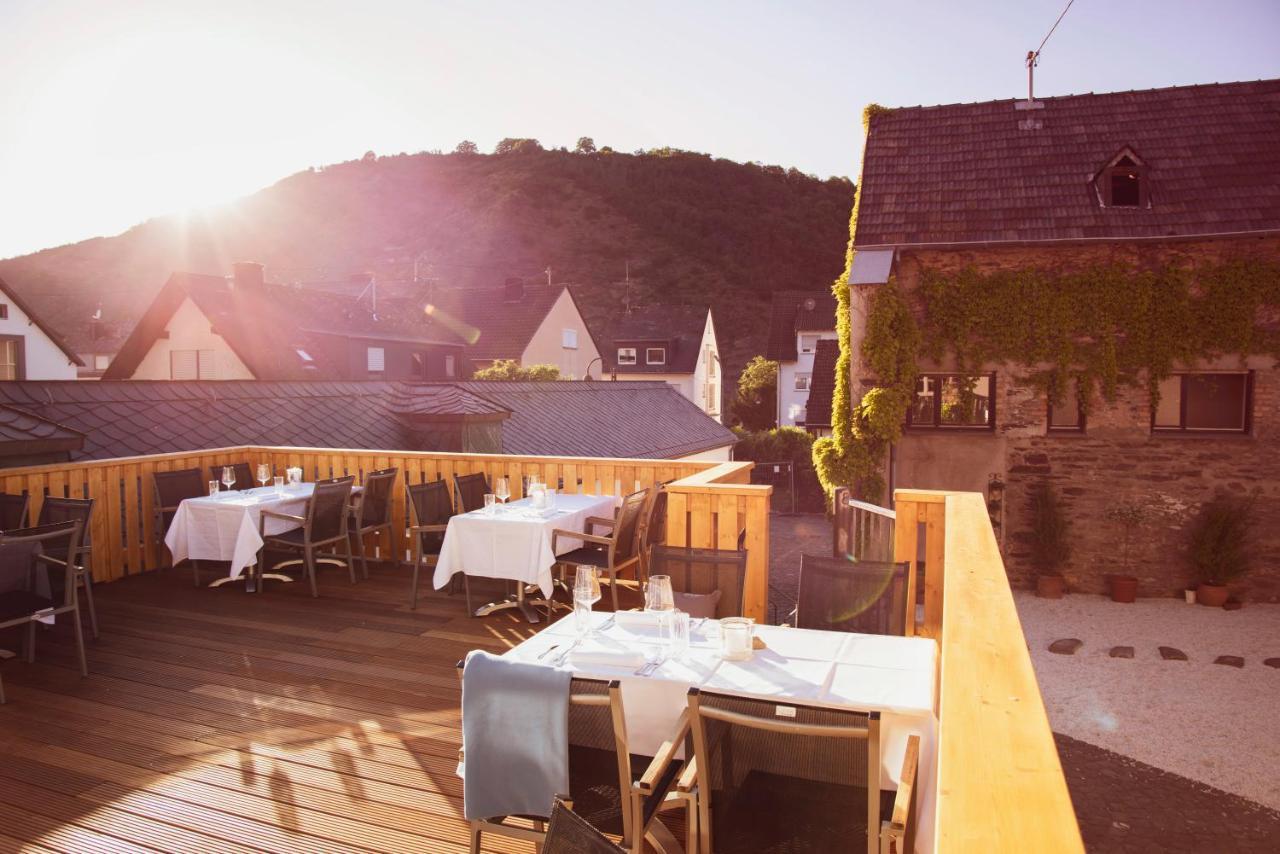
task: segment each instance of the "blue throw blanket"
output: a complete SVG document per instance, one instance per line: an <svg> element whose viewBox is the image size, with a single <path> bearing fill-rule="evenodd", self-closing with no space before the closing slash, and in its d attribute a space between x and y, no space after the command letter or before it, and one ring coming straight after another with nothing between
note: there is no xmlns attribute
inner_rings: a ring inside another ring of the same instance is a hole
<svg viewBox="0 0 1280 854"><path fill-rule="evenodd" d="M556 795L568 795L568 712L571 673L551 667L501 658L481 651L469 653L463 671L464 816L469 820L511 815L550 816Z"/></svg>

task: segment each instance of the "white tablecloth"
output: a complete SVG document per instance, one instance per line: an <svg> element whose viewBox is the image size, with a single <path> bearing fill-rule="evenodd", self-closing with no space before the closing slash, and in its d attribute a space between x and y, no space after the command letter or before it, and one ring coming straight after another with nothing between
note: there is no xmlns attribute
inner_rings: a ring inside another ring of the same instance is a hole
<svg viewBox="0 0 1280 854"><path fill-rule="evenodd" d="M557 529L585 532L587 517L594 516L612 518L617 499L613 496L596 496L580 494L557 494L554 509L545 515L534 512L529 499L511 502L491 515L480 510L454 516L449 521L433 577L434 587L443 588L455 572L464 572L469 575L512 580L538 584L544 595L550 597L553 591L552 569L557 554L563 554L582 546L582 540L561 538L552 552L552 530Z"/></svg>
<svg viewBox="0 0 1280 854"><path fill-rule="evenodd" d="M259 534L259 523L263 509L299 516L304 515L308 500L314 488L314 483L303 483L284 487L280 493L272 486L183 500L179 506L164 539L175 564L186 559L230 562L230 577L238 578L244 569L254 564L264 541ZM272 535L298 528L298 524L268 517L265 533Z"/></svg>
<svg viewBox="0 0 1280 854"><path fill-rule="evenodd" d="M937 722L933 712L937 645L930 639L864 635L757 625L756 634L768 645L745 662L721 660L717 622L695 620L690 652L683 661L668 661L649 677L635 676L635 667L575 664L572 655L561 665L583 675L605 679L620 679L629 741L636 754L652 755L673 729L678 716L687 706L687 691L692 687L743 696L881 713L881 786L896 790L909 735L920 735L917 851L932 851L935 804L934 777ZM648 615L626 612L600 636L626 650L657 651L658 630ZM549 664L576 638L572 615L557 622L507 652L507 656L534 662L554 644L560 647L540 660ZM601 626L611 615L597 612L592 618Z"/></svg>

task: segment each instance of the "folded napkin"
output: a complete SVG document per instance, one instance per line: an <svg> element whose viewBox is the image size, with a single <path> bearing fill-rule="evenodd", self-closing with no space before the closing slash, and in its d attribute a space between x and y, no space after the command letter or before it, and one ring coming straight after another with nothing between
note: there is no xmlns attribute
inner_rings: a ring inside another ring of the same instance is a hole
<svg viewBox="0 0 1280 854"><path fill-rule="evenodd" d="M643 611L617 611L614 615L617 625L625 627L634 627L657 626L657 615L655 612Z"/></svg>
<svg viewBox="0 0 1280 854"><path fill-rule="evenodd" d="M644 652L607 638L589 638L582 641L571 650L569 659L576 666L608 666L636 668L646 663Z"/></svg>

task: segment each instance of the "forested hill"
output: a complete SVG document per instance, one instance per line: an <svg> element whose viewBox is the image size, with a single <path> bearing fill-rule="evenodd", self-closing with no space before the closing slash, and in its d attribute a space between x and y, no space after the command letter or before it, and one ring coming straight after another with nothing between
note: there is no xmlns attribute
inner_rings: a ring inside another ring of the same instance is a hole
<svg viewBox="0 0 1280 854"><path fill-rule="evenodd" d="M508 140L493 154L464 153L379 156L301 172L230 206L195 217L171 216L150 220L118 236L88 240L0 262L0 274L79 349L88 353L89 318L101 307L99 334L122 337L173 270L226 274L234 260L257 260L267 265L268 278L283 281L347 281L353 272L373 271L383 288L408 287L414 276L446 286L498 285L511 275L544 281L548 266L554 282L575 283L593 325L621 312L626 303L709 301L717 311L726 366L733 376L751 354L764 351L768 318L768 294L775 289L826 288L842 269L854 186L844 178L821 180L782 167L741 164L696 153L666 149L633 154L544 150L535 142Z"/></svg>

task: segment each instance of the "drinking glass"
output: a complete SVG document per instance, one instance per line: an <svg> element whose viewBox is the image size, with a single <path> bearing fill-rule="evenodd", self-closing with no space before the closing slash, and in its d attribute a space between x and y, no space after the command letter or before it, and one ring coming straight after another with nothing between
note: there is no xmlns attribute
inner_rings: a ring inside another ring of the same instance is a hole
<svg viewBox="0 0 1280 854"><path fill-rule="evenodd" d="M727 660L745 660L751 657L753 648L752 641L754 626L754 621L749 618L737 617L730 617L720 620L721 642L721 656Z"/></svg>
<svg viewBox="0 0 1280 854"><path fill-rule="evenodd" d="M274 476L273 483L276 494L282 494L284 487L284 476Z"/></svg>
<svg viewBox="0 0 1280 854"><path fill-rule="evenodd" d="M236 477L233 467L229 466L224 466L222 472L221 482L225 485L228 490L231 490L236 482Z"/></svg>
<svg viewBox="0 0 1280 854"><path fill-rule="evenodd" d="M574 605L575 625L579 635L586 635L592 633L592 620L591 616L592 606L601 599L601 592L598 571L595 566L587 565L578 565L576 572L574 590Z"/></svg>
<svg viewBox="0 0 1280 854"><path fill-rule="evenodd" d="M670 612L662 612L660 616L662 623L662 640L666 656L678 660L684 659L688 652L690 644L690 637L691 619L689 614L682 611L677 610Z"/></svg>
<svg viewBox="0 0 1280 854"><path fill-rule="evenodd" d="M507 477L497 478L495 485L495 494L498 500L505 505L510 497L511 494Z"/></svg>
<svg viewBox="0 0 1280 854"><path fill-rule="evenodd" d="M652 575L645 586L646 610L663 612L675 610L673 590L670 577L666 575Z"/></svg>
<svg viewBox="0 0 1280 854"><path fill-rule="evenodd" d="M492 493L485 493L483 497L483 504L485 515L493 515L496 511L496 495Z"/></svg>
<svg viewBox="0 0 1280 854"><path fill-rule="evenodd" d="M211 480L208 482L209 496L215 496L219 493L220 487L220 483L216 480Z"/></svg>
<svg viewBox="0 0 1280 854"><path fill-rule="evenodd" d="M258 465L257 470L257 479L260 484L264 488L271 479L272 475L272 471L270 466L264 463Z"/></svg>

